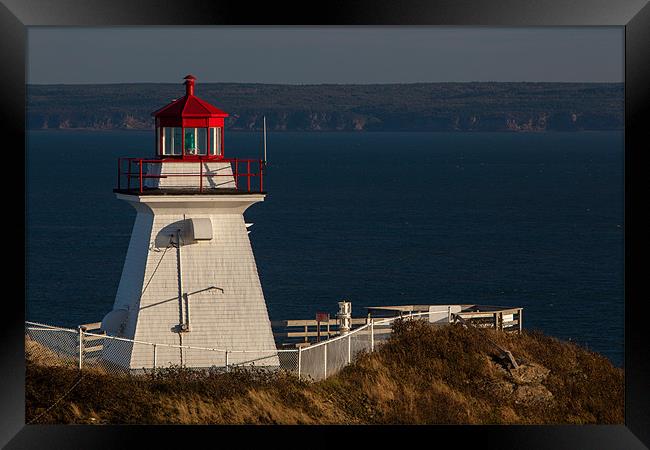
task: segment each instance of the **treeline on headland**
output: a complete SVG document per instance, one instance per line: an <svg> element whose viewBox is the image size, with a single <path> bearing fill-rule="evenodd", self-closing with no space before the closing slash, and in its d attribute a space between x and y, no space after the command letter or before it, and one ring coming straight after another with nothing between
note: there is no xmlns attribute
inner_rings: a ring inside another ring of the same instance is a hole
<svg viewBox="0 0 650 450"><path fill-rule="evenodd" d="M301 85L223 83L197 83L196 95L229 113L226 127L232 130L260 130L264 115L270 131L567 131L623 129L624 83L541 83L469 82L465 83L440 83L341 85L331 84ZM184 85L168 83L162 84L139 83L135 84L71 85L28 85L27 94L28 129L151 129L153 124L152 112L184 94Z"/></svg>

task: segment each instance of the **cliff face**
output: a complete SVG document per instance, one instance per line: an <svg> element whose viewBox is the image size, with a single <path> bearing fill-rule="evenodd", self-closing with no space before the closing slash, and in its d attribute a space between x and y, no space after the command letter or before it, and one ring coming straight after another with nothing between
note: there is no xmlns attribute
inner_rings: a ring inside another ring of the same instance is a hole
<svg viewBox="0 0 650 450"><path fill-rule="evenodd" d="M282 85L207 83L197 86L197 95L229 112L227 127L233 130L259 130L266 115L268 130L283 131L553 131L619 129L623 126L623 83L440 83L369 85ZM126 84L122 85L31 85L28 89L28 125L30 129L152 129L153 123L150 113L182 94L182 87L174 84Z"/></svg>

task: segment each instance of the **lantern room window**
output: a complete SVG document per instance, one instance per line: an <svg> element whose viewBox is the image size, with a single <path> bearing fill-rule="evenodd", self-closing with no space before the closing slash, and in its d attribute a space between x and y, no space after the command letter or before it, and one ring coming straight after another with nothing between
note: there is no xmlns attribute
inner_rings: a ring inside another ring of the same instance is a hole
<svg viewBox="0 0 650 450"><path fill-rule="evenodd" d="M217 155L222 156L222 129L219 127L210 128L210 155Z"/></svg>
<svg viewBox="0 0 650 450"><path fill-rule="evenodd" d="M185 155L207 155L207 128L185 128Z"/></svg>
<svg viewBox="0 0 650 450"><path fill-rule="evenodd" d="M161 155L182 155L182 129L179 127L163 127L162 130L162 137L161 142L162 150Z"/></svg>

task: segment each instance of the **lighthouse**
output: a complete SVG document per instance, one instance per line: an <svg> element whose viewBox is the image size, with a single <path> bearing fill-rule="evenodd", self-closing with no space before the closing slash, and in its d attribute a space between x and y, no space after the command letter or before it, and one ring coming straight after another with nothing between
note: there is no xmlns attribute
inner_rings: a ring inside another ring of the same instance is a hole
<svg viewBox="0 0 650 450"><path fill-rule="evenodd" d="M119 158L115 196L135 208L136 216L113 308L102 320L102 329L109 335L124 339L106 339L103 358L125 368L136 369L177 365L188 367L208 367L232 364L279 365L264 296L243 213L249 206L264 200L264 160L227 158L225 154L224 121L228 114L194 95L196 78L189 74L185 79L185 95L154 112L155 128L152 156L136 158ZM231 352L227 358L222 351L200 351L192 348L222 349ZM141 343L157 343L154 353L151 346Z"/></svg>

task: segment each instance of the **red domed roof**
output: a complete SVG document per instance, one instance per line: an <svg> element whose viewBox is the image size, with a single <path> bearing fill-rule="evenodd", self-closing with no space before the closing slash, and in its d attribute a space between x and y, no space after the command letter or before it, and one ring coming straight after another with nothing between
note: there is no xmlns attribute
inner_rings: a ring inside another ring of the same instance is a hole
<svg viewBox="0 0 650 450"><path fill-rule="evenodd" d="M169 104L158 110L153 112L152 115L158 118L178 118L191 117L195 118L218 117L228 117L228 113L225 112L194 95L194 85L196 77L188 74L185 78L186 92L185 96L175 100Z"/></svg>

